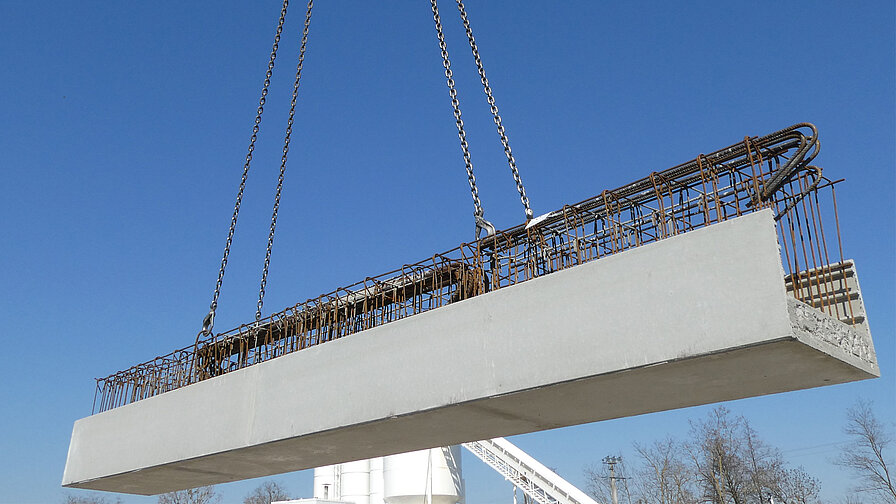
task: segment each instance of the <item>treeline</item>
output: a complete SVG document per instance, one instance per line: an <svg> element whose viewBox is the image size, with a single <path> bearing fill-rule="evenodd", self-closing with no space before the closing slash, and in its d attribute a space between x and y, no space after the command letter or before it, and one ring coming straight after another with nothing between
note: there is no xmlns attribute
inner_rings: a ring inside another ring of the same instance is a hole
<svg viewBox="0 0 896 504"><path fill-rule="evenodd" d="M158 504L220 504L222 499L220 494L216 491L214 486L205 486L196 488L166 493L158 496L157 500ZM268 480L263 482L243 498L243 504L271 504L272 502L283 501L292 499L286 489L280 483ZM70 495L65 496L64 504L123 504L119 497L112 498L97 494Z"/></svg>
<svg viewBox="0 0 896 504"><path fill-rule="evenodd" d="M608 459L585 470L589 493L599 502L611 504L615 501L625 504L820 504L821 482L800 467L794 467L785 460L780 450L764 441L744 416L734 414L722 405L710 411L706 418L692 421L688 438L682 440L669 437L645 444L639 442L633 443L633 453L619 461ZM833 462L849 470L857 483L850 493L835 502L839 504L875 503L896 504L896 492L890 470L893 465L889 448L893 441L892 426L880 422L875 416L870 403L859 402L847 411L844 433L850 438Z"/></svg>

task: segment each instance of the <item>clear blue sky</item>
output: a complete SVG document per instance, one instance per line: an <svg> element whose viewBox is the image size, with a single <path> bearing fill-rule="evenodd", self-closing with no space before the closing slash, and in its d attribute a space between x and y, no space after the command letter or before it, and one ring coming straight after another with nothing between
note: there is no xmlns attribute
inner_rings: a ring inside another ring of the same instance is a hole
<svg viewBox="0 0 896 504"><path fill-rule="evenodd" d="M0 5L0 265L0 323L6 356L0 371L0 503L60 503L64 494L60 482L73 421L90 413L95 378L191 343L209 302L280 2L149 2L44 2L1 0ZM847 178L838 193L845 249L857 261L883 379L734 402L728 407L747 416L762 435L822 481L825 496L838 497L850 479L829 463L840 441L844 409L858 396L874 400L882 417L896 418L894 347L894 2L563 2L471 2L468 10L536 215L743 139L807 120L818 125L823 148L817 161L831 178ZM270 311L450 248L472 237L471 208L428 2L319 1L315 9L267 298ZM303 8L293 3L221 301L217 327L222 330L252 319ZM630 454L631 443L687 432L687 419L705 415L705 406L516 437L517 444L577 484L583 483L582 467L612 453ZM453 4L443 0L442 13L487 216L501 228L521 222L522 215ZM465 457L469 504L509 503L511 487L477 461ZM279 477L296 495L311 495L310 471ZM257 481L219 486L227 502L238 503ZM124 496L125 503L150 503L156 499Z"/></svg>

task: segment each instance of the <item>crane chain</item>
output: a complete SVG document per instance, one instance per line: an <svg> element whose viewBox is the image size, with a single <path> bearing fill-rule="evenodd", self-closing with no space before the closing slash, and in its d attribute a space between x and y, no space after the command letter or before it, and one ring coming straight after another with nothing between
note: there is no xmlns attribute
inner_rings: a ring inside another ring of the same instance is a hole
<svg viewBox="0 0 896 504"><path fill-rule="evenodd" d="M465 29L475 62L487 99L506 156L524 208L527 221L533 219L533 213L513 155L505 129L488 80L485 71L466 11L462 0L455 0Z"/></svg>
<svg viewBox="0 0 896 504"><path fill-rule="evenodd" d="M448 88L463 156L474 207L474 217L476 228L476 239L480 237L481 231L486 231L486 236L492 236L495 232L494 226L484 218L484 214L479 196L470 153L463 122L461 118L461 112L447 48L442 28L441 21L437 4L437 0L431 0L431 6L439 43Z"/></svg>
<svg viewBox="0 0 896 504"><path fill-rule="evenodd" d="M216 310L231 247L250 166L252 160L258 133L272 75L287 10L289 0L283 0L280 14L269 61L258 106L251 137L239 187L217 280L209 312L203 319L202 328L197 337L204 335L212 335Z"/></svg>
<svg viewBox="0 0 896 504"><path fill-rule="evenodd" d="M286 167L292 129L294 122L296 105L303 66L313 4L313 0L308 0L306 14L303 28L300 48L289 112L287 125L282 153L280 168L273 209L259 293L255 318L257 323L261 318L261 314L275 233L280 202Z"/></svg>

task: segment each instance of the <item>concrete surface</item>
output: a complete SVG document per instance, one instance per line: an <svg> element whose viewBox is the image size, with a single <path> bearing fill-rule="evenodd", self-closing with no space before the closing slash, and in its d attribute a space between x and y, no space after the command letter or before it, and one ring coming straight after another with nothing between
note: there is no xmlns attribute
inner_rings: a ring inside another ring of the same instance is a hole
<svg viewBox="0 0 896 504"><path fill-rule="evenodd" d="M787 297L771 211L766 210L658 242L395 322L76 421L63 480L64 486L140 494L150 494L280 473L353 460L740 398L879 377L873 346L851 328Z"/></svg>

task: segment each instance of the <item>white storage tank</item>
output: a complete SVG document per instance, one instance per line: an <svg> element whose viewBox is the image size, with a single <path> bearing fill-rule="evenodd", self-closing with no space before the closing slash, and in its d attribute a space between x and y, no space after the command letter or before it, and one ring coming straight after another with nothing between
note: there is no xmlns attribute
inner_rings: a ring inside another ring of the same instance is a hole
<svg viewBox="0 0 896 504"><path fill-rule="evenodd" d="M339 496L335 485L336 479L336 465L329 465L320 467L314 469L313 486L313 496L315 499L328 500L338 500Z"/></svg>
<svg viewBox="0 0 896 504"><path fill-rule="evenodd" d="M370 504L370 460L366 459L358 461L340 464L339 471L340 500L357 504Z"/></svg>
<svg viewBox="0 0 896 504"><path fill-rule="evenodd" d="M384 492L383 457L370 459L370 499L369 504L384 504Z"/></svg>
<svg viewBox="0 0 896 504"><path fill-rule="evenodd" d="M454 504L463 500L463 484L461 474L461 462L460 445L438 448L412 452L384 457L383 469L384 481L384 500L386 504L416 504L427 503L427 498L431 494L432 504Z"/></svg>

